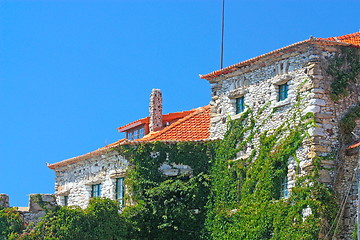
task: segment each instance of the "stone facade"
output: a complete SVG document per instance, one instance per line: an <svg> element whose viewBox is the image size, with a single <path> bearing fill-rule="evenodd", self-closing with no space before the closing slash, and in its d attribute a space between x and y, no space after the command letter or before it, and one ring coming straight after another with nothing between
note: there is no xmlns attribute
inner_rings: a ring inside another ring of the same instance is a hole
<svg viewBox="0 0 360 240"><path fill-rule="evenodd" d="M255 126L257 133L252 141L247 143L246 150L238 154L237 158L245 158L251 154L252 150L259 147L259 141L260 133L273 130L285 123L293 124L300 121L301 116L311 112L314 116L316 125L308 129L308 136L297 150L296 155L288 159L287 189L290 193L297 176L305 174L313 167L313 160L317 157L330 157L322 161L319 180L334 189L338 197L340 219L338 229L342 229L339 234L339 239L351 239L351 234L354 229L357 216L358 198L356 184L356 169L359 164L359 153L357 149L349 155L345 150L347 146L342 141L343 137L339 130L341 120L351 107L360 103L360 78L349 87L349 95L335 102L331 98L331 84L333 80L326 70L331 59L341 52L341 47L329 44L318 44L314 42L308 41L261 56L238 65L234 71L228 71L215 77L208 78L212 89L210 134L213 139L222 138L226 131L228 119L240 118L246 109L250 109L257 115ZM116 179L124 177L129 164L126 159L113 150L109 150L86 158L65 160L63 165L56 166L56 198L59 205L74 205L85 208L92 195L92 187L96 185L100 186L102 197L116 199ZM158 130L163 127L162 112L162 98L160 90L153 89L150 101L150 118L149 127L151 132ZM165 164L158 169L166 176L174 176L180 173L192 176L192 170L187 166L175 165L171 166ZM237 105L240 98L244 101L243 108L238 114ZM311 208L304 208L303 213L304 218L312 213ZM360 136L360 121L358 121L354 134ZM285 85L287 94L279 98L280 92Z"/></svg>
<svg viewBox="0 0 360 240"><path fill-rule="evenodd" d="M29 206L27 207L16 207L23 219L25 224L36 223L38 223L45 215L45 211L46 209L50 209L57 205L54 194L30 194L29 199ZM5 194L0 194L0 208L8 208L10 207L9 200L9 196Z"/></svg>
<svg viewBox="0 0 360 240"><path fill-rule="evenodd" d="M360 103L360 78L350 87L350 95L335 102L330 98L332 77L326 71L330 59L342 51L338 47L308 43L298 45L290 51L281 51L269 57L259 59L250 64L244 64L235 71L209 79L212 91L211 112L211 138L222 138L226 130L227 119L237 119L242 113L236 114L236 98L244 97L245 109L249 108L256 113L262 111L255 126L259 127L259 132L275 129L285 122L290 122L295 111L301 111L303 115L310 111L315 116L316 126L308 130L309 136L303 143L296 153L300 168L300 172L296 172L296 164L294 159L289 159L288 172L288 189L290 192L295 180L295 175L307 173L307 168L311 168L312 160L317 156L329 156L335 153L336 157L322 162L324 169L320 171L320 181L334 188L339 197L339 201L345 201L346 203L341 211L343 228L340 239L351 239L351 234L355 225L357 204L357 198L355 170L358 166L358 154L352 157L344 155L346 146L341 141L342 137L339 131L339 123L350 107ZM288 95L285 100L279 101L279 84L288 84ZM239 157L245 157L250 154L252 149L258 147L259 139L255 137L254 141L248 144L248 152L241 153ZM359 136L359 120L355 132ZM294 108L296 101L300 101L299 107Z"/></svg>
<svg viewBox="0 0 360 240"><path fill-rule="evenodd" d="M86 208L91 197L92 191L92 186L95 185L100 184L101 196L104 197L115 200L116 180L118 178L124 177L128 164L126 159L116 153L116 151L111 151L92 157L88 159L60 167L56 169L55 192L58 204L62 206L66 204L70 205L79 206L83 208Z"/></svg>
<svg viewBox="0 0 360 240"><path fill-rule="evenodd" d="M7 208L11 205L9 203L9 199L8 195L4 194L0 194L0 208Z"/></svg>

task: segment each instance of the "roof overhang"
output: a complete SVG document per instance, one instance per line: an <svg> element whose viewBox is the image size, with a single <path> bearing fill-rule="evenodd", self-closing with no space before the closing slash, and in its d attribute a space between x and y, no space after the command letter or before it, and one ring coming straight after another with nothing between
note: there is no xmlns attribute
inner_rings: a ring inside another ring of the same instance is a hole
<svg viewBox="0 0 360 240"><path fill-rule="evenodd" d="M140 119L133 122L125 125L116 129L120 132L124 132L128 130L142 125L145 124L149 123L149 117L145 117L147 118Z"/></svg>

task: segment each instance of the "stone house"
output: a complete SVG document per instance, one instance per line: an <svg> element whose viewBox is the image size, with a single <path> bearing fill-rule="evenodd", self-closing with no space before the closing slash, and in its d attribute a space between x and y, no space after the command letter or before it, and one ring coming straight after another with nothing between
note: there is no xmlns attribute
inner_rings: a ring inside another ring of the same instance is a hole
<svg viewBox="0 0 360 240"><path fill-rule="evenodd" d="M121 205L124 204L124 193L126 190L124 184L124 180L129 162L114 149L118 146L132 144L138 144L144 142L161 141L165 142L184 141L195 141L204 140L209 138L209 129L210 123L209 106L202 107L186 111L166 114L162 114L162 95L160 89L153 89L150 99L150 116L135 121L118 128L118 132L124 132L127 138L125 138L89 153L48 165L49 168L55 171L56 176L55 185L55 194L59 205L73 205L85 208L90 198L99 196L108 198L119 201ZM178 172L191 171L185 166L170 166L164 165L161 169L165 175L172 175Z"/></svg>
<svg viewBox="0 0 360 240"><path fill-rule="evenodd" d="M320 172L320 181L334 188L340 200L339 217L343 224L343 231L340 235L340 239L351 239L351 233L354 229L357 213L358 199L356 185L355 169L359 167L360 119L354 119L355 128L352 132L353 136L348 136L349 141L344 141L345 137L339 126L350 110L359 111L360 97L360 79L359 70L350 68L350 72L358 71L356 76L348 83L339 84L345 88L347 92L340 97L334 98L337 89L333 89L336 80L331 74L330 68L335 59L345 55L344 50L356 52L358 58L356 63L359 69L360 32L338 37L326 38L311 38L256 57L204 75L199 76L209 81L212 93L211 108L211 115L210 138L222 138L225 133L228 119L237 119L247 110L257 113L261 112L255 124L260 132L271 131L286 123L296 122L300 119L293 119L295 112L298 118L309 113L314 115L316 125L308 129L308 138L304 140L301 147L296 151L296 155L288 160L288 173L283 182L283 192L285 196L290 193L296 177L306 173L312 166L314 158L325 157L321 162L323 168ZM247 143L246 151L239 153L239 158L245 158L249 156L254 148L259 146L259 138L255 134L254 141ZM345 59L343 65L336 65L340 68L349 68L349 59ZM350 154L344 154L351 150Z"/></svg>
<svg viewBox="0 0 360 240"><path fill-rule="evenodd" d="M316 123L307 130L307 137L296 151L296 155L288 158L287 175L283 180L281 197L286 197L290 194L296 178L307 173L312 167L315 159L321 157L320 181L333 188L337 194L339 205L338 221L343 227L338 239L351 239L351 234L354 229L357 216L358 198L356 181L356 169L359 168L360 119L353 119L351 132L345 134L341 127L351 111L359 111L360 97L360 77L358 73L351 80L336 85L336 78L331 70L335 60L342 58L344 62L337 67L344 73L359 71L349 65L349 51L359 58L360 32L337 37L325 38L311 38L227 67L199 77L208 80L211 87L211 100L209 106L178 113L162 114L161 95L160 90L153 90L150 100L150 116L133 122L119 128L118 132L125 132L126 138L92 152L56 163L48 165L56 174L55 194L60 205L74 205L86 207L89 199L94 196L103 196L123 202L124 187L123 182L129 162L114 150L117 146L152 141L194 141L223 138L229 119L241 118L242 114L248 110L258 115L254 126L258 132L271 132L286 122L290 127L306 115L312 115ZM246 149L238 154L237 158L247 158L260 143L260 135L255 134L252 142L247 143ZM167 174L174 174L174 166L165 166L159 170ZM186 166L178 166L177 172L186 170ZM342 86L344 91L338 91Z"/></svg>

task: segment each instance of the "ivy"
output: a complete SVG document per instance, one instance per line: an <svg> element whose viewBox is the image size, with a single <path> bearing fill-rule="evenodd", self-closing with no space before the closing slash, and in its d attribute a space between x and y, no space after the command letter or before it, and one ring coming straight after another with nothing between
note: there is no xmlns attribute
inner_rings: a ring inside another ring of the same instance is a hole
<svg viewBox="0 0 360 240"><path fill-rule="evenodd" d="M23 220L16 208L5 208L1 209L0 207L0 239L2 240L17 234L18 233L22 231L25 227Z"/></svg>
<svg viewBox="0 0 360 240"><path fill-rule="evenodd" d="M352 47L341 47L341 54L339 54L329 61L329 65L327 69L327 73L328 73L333 77L333 81L331 84L332 91L331 94L331 98L336 101L342 97L348 95L349 93L347 89L351 83L355 83L357 77L360 73L360 55L359 50Z"/></svg>
<svg viewBox="0 0 360 240"><path fill-rule="evenodd" d="M12 235L9 239L26 240L50 239L55 240L71 240L75 239L80 240L88 240L109 239L118 240L127 239L127 230L128 226L125 220L119 213L119 206L117 202L108 199L94 198L89 201L89 206L84 210L78 207L60 207L54 208L48 211L43 219L37 225L32 228L28 228L25 232Z"/></svg>
<svg viewBox="0 0 360 240"><path fill-rule="evenodd" d="M216 159L211 171L212 179L206 224L208 239L318 239L326 229L334 215L335 201L331 190L318 181L321 158L314 159L312 165L312 171L303 176L298 175L290 196L280 200L281 182L287 174L288 159L295 156L304 139L307 138L307 129L314 124L313 116L309 114L301 116L298 102L293 108L294 116L277 128L270 131L260 132L260 126L255 126L256 115L250 110L246 112L238 119L229 122L228 129L223 139L216 148ZM248 147L252 148L251 153L243 157L238 157L239 153L244 156L244 152L249 152ZM305 218L302 213L310 208L311 214ZM254 143L255 134L260 138L258 144Z"/></svg>
<svg viewBox="0 0 360 240"><path fill-rule="evenodd" d="M209 170L214 150L214 143L210 142L182 142L170 144L166 144L161 142L154 143L146 143L135 146L122 146L119 150L120 154L124 155L130 162L131 166L127 173L127 177L125 182L128 187L129 197L134 204L125 208L123 214L129 222L132 227L128 239L200 239L203 233L206 214L205 206L208 198L210 177ZM178 165L185 165L190 167L193 171L171 177L166 176L160 171L160 167L164 164L171 166Z"/></svg>
<svg viewBox="0 0 360 240"><path fill-rule="evenodd" d="M348 111L341 120L339 126L340 127L340 131L342 134L344 139L344 143L346 144L350 144L351 143L353 139L353 135L352 133L354 130L356 126L356 120L359 119L360 119L360 104L359 104L355 106L354 106L348 110Z"/></svg>

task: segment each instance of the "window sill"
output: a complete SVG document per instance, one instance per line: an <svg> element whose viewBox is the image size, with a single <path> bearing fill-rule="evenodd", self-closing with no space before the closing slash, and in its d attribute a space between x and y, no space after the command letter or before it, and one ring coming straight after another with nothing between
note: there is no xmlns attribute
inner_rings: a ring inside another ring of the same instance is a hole
<svg viewBox="0 0 360 240"><path fill-rule="evenodd" d="M284 100L276 102L273 104L273 108L277 108L290 104L291 102L289 98L289 97Z"/></svg>
<svg viewBox="0 0 360 240"><path fill-rule="evenodd" d="M231 115L231 120L235 120L241 118L241 116L242 116L245 111L246 113L246 108L243 112L236 114L232 116Z"/></svg>

